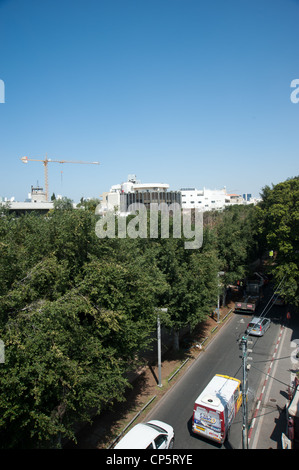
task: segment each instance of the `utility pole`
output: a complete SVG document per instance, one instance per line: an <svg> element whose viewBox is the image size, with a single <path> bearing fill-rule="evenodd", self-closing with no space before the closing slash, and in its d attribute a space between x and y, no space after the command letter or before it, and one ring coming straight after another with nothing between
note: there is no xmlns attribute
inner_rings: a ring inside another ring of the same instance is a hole
<svg viewBox="0 0 299 470"><path fill-rule="evenodd" d="M243 373L242 386L242 409L243 413L242 436L242 449L248 449L248 412L247 403L248 381L247 372L250 367L251 366L247 364L247 360L253 358L248 357L248 353L253 351L247 348L247 344L252 342L248 340L246 336L243 336L240 342L240 348L242 351L242 369Z"/></svg>

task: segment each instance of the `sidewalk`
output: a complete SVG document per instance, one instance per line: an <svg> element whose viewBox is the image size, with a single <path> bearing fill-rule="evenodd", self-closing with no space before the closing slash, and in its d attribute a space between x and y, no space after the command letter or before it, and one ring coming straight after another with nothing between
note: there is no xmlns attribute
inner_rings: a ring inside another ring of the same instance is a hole
<svg viewBox="0 0 299 470"><path fill-rule="evenodd" d="M286 415L286 405L288 405L288 388L292 383L296 373L299 369L299 359L296 360L295 356L299 343L299 318L293 314L294 319L288 327L281 327L280 333L270 365L262 387L248 435L249 441L249 449L282 449L281 437L282 433L286 433L287 426ZM297 344L294 340L298 340Z"/></svg>

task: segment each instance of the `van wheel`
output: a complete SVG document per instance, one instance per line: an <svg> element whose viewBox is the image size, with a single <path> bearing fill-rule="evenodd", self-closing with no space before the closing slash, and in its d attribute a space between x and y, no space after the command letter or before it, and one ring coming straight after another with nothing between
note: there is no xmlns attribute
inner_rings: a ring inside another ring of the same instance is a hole
<svg viewBox="0 0 299 470"><path fill-rule="evenodd" d="M174 438L171 439L171 440L168 448L171 449L173 449L174 443Z"/></svg>
<svg viewBox="0 0 299 470"><path fill-rule="evenodd" d="M229 440L230 432L230 426L227 431L226 438L225 436L225 441L228 441Z"/></svg>

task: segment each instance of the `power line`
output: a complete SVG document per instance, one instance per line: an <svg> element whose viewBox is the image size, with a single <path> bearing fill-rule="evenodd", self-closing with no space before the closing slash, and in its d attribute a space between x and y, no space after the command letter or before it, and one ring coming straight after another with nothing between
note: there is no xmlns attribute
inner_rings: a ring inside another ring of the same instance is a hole
<svg viewBox="0 0 299 470"><path fill-rule="evenodd" d="M269 304L272 300L273 298L277 293L280 288L280 287L286 276L285 274L283 278L280 282L278 286L275 290L267 304L262 312L258 318L262 318L266 312L267 313L269 313L264 311L267 309L267 308ZM271 307L272 309L273 303L269 309L270 312Z"/></svg>
<svg viewBox="0 0 299 470"><path fill-rule="evenodd" d="M272 376L268 373L261 370L253 365L252 366L253 368L270 378L288 387L291 385L289 384L287 384L283 382L278 379L277 379L273 376ZM285 359L283 358L277 358L280 359ZM293 386L292 388L294 388Z"/></svg>

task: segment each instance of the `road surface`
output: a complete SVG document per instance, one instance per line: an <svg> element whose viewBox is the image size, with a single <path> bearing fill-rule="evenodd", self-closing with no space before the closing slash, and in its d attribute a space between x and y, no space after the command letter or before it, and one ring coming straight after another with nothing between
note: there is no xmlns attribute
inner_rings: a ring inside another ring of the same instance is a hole
<svg viewBox="0 0 299 470"><path fill-rule="evenodd" d="M251 316L237 313L233 313L231 319L221 330L220 334L216 335L205 351L198 357L182 377L147 416L144 420L157 419L173 425L175 432L175 449L210 449L225 448L242 449L242 406L231 427L229 439L222 446L193 434L191 428L191 422L194 402L197 397L216 373L234 376L242 381L242 364L241 351L239 347L239 341L244 333ZM276 306L266 315L273 320L270 329L266 332L265 336L260 338L254 337L249 338L254 342L249 347L254 350L250 355L253 359L251 368L248 373L248 412L249 420L254 410L261 385L269 366L280 330L281 312ZM260 306L258 314L263 311L265 304Z"/></svg>

